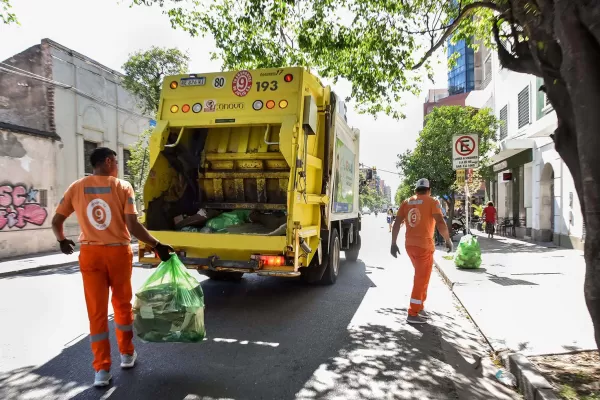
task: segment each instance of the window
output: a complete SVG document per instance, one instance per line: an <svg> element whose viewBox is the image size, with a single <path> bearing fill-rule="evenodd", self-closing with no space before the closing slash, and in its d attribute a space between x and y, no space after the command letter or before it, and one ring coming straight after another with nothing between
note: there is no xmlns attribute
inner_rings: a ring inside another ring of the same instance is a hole
<svg viewBox="0 0 600 400"><path fill-rule="evenodd" d="M542 113L547 113L553 109L553 108L548 97L546 93L544 91L543 96Z"/></svg>
<svg viewBox="0 0 600 400"><path fill-rule="evenodd" d="M48 192L46 189L42 189L40 190L39 191L39 205L44 208L48 207Z"/></svg>
<svg viewBox="0 0 600 400"><path fill-rule="evenodd" d="M492 63L491 52L487 57L484 63L483 74L484 76L482 84L482 88L486 88L489 83L491 82L492 76Z"/></svg>
<svg viewBox="0 0 600 400"><path fill-rule="evenodd" d="M502 140L506 138L508 133L508 109L506 104L500 111L499 118L500 122L499 135L499 139Z"/></svg>
<svg viewBox="0 0 600 400"><path fill-rule="evenodd" d="M123 153L123 165L124 165L123 169L123 173L125 180L130 180L131 176L131 172L128 164L131 156L131 154L130 150L124 148Z"/></svg>
<svg viewBox="0 0 600 400"><path fill-rule="evenodd" d="M520 129L524 127L530 123L530 101L529 88L527 85L518 95L518 128Z"/></svg>
<svg viewBox="0 0 600 400"><path fill-rule="evenodd" d="M93 172L93 168L90 161L90 157L93 151L98 147L98 143L88 141L84 141L84 161L85 167L84 171L86 176L91 175Z"/></svg>

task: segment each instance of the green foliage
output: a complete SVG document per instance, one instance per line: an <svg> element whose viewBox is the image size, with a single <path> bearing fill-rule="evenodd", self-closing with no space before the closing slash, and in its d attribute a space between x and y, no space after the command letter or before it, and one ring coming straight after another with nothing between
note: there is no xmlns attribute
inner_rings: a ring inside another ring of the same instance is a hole
<svg viewBox="0 0 600 400"><path fill-rule="evenodd" d="M189 59L188 55L175 48L167 48L151 47L149 50L136 52L130 55L128 60L122 67L126 75L122 83L125 88L136 96L140 107L145 114L156 115L158 107L162 82L165 76L185 73L188 69Z"/></svg>
<svg viewBox="0 0 600 400"><path fill-rule="evenodd" d="M152 130L145 130L139 137L138 140L130 150L130 158L128 162L129 171L130 171L129 181L132 185L136 194L136 200L141 200L142 198L144 185L148 175L149 169L149 160L150 162L149 154L148 143Z"/></svg>
<svg viewBox="0 0 600 400"><path fill-rule="evenodd" d="M471 206L473 209L474 210L473 215L477 217L482 218L483 214L483 209L484 209L483 205L472 204Z"/></svg>
<svg viewBox="0 0 600 400"><path fill-rule="evenodd" d="M410 197L414 194L414 184L412 184L408 181L406 180L405 179L397 189L395 196L395 204L399 206L405 200Z"/></svg>
<svg viewBox="0 0 600 400"><path fill-rule="evenodd" d="M377 210L387 206L387 201L382 194L381 194L367 183L361 185L359 196L359 208L362 210L365 206L371 210ZM363 172L361 170L360 175L360 181L365 183L365 177Z"/></svg>
<svg viewBox="0 0 600 400"><path fill-rule="evenodd" d="M225 70L276 67L290 65L306 66L321 77L333 79L346 78L352 85L351 99L355 100L359 111L373 113L383 112L394 117L401 117L402 92L418 93L423 71L431 78L433 73L430 57L454 33L453 39L469 38L474 34L490 40L492 14L487 2L461 1L462 9L449 1L433 0L392 1L372 0L221 0L207 1L195 0L132 0L135 5L160 6L168 16L173 26L182 28L192 35L207 35L214 38L217 50L211 56L222 61Z"/></svg>
<svg viewBox="0 0 600 400"><path fill-rule="evenodd" d="M488 156L493 149L498 122L490 109L484 109L478 110L470 107L452 106L436 107L426 118L426 125L419 135L415 149L399 155L398 167L406 178L405 182L410 187L414 185L419 178L429 178L433 196L449 195L457 189L455 185L456 174L452 167L452 136L463 134L479 134L480 167L485 167L489 161Z"/></svg>
<svg viewBox="0 0 600 400"><path fill-rule="evenodd" d="M14 23L19 24L15 14L9 11L12 7L9 0L0 0L0 21L5 24L9 24Z"/></svg>

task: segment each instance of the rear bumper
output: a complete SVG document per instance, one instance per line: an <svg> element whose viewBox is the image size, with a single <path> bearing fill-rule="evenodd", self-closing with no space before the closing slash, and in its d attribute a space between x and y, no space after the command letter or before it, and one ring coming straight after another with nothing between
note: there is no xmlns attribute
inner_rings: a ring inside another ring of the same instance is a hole
<svg viewBox="0 0 600 400"><path fill-rule="evenodd" d="M294 273L294 266L265 267L254 256L258 255L281 255L286 253L286 236L276 237L241 235L217 234L206 234L191 232L151 231L151 233L160 241L173 247L184 265L188 268L193 269L229 272L260 273L268 273L269 271L285 273ZM140 253L139 262L134 263L134 267L149 268L155 268L161 261L156 257L144 257L144 248L140 246Z"/></svg>

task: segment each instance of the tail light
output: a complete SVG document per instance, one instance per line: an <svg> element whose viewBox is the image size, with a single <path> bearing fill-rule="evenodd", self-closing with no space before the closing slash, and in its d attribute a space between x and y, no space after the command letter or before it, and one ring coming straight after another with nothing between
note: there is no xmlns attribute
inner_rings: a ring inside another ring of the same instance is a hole
<svg viewBox="0 0 600 400"><path fill-rule="evenodd" d="M255 256L253 257L254 259L259 261L262 265L267 266L275 267L284 266L286 265L285 256L280 256L267 255L263 256Z"/></svg>

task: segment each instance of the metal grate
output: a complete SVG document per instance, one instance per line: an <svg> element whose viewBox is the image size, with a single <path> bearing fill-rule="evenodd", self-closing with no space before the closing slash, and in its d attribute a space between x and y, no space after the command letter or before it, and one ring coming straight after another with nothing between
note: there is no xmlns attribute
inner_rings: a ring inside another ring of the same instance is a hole
<svg viewBox="0 0 600 400"><path fill-rule="evenodd" d="M130 168L128 164L131 156L131 152L127 149L123 149L123 162L124 168L123 170L124 174L124 178L130 182L131 174Z"/></svg>
<svg viewBox="0 0 600 400"><path fill-rule="evenodd" d="M500 121L499 135L499 139L502 140L506 138L508 133L508 109L506 104L500 111L499 117Z"/></svg>
<svg viewBox="0 0 600 400"><path fill-rule="evenodd" d="M40 190L39 191L39 205L44 208L48 207L48 192L46 189L42 189Z"/></svg>
<svg viewBox="0 0 600 400"><path fill-rule="evenodd" d="M530 101L529 86L526 86L518 95L518 128L520 129L529 124L530 122Z"/></svg>
<svg viewBox="0 0 600 400"><path fill-rule="evenodd" d="M86 176L91 175L93 172L93 168L90 161L90 157L92 153L98 146L98 144L94 142L88 141L84 141L84 159L85 167L84 171Z"/></svg>

